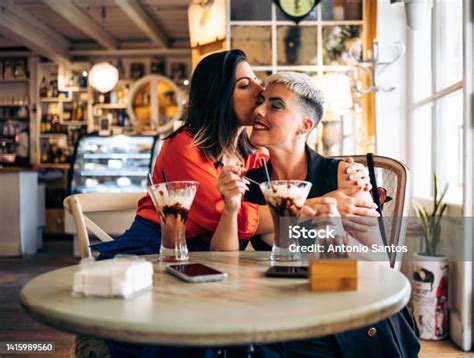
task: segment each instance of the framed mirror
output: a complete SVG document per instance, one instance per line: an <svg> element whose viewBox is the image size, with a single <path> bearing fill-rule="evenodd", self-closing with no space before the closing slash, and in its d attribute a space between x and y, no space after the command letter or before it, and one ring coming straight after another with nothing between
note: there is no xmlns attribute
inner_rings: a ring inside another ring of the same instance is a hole
<svg viewBox="0 0 474 358"><path fill-rule="evenodd" d="M131 121L137 133L145 133L154 132L158 134L169 132L173 129L174 122L181 118L183 107L183 95L181 91L173 81L166 77L154 74L145 76L132 84L129 91L129 96L127 112Z"/></svg>

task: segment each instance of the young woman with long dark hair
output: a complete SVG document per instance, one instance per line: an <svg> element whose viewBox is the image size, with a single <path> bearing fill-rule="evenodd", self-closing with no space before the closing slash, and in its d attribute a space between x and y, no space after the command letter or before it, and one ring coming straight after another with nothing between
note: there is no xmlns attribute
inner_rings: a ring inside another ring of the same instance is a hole
<svg viewBox="0 0 474 358"><path fill-rule="evenodd" d="M249 141L245 127L252 125L252 113L256 106L256 100L262 89L258 84L244 53L239 50L230 50L209 55L199 62L193 73L190 89L188 108L184 120L184 125L165 139L159 155L155 163L152 177L154 183L163 183L162 171L166 171L169 181L185 180L197 181L199 185L186 224L186 237L189 250L229 250L237 248L227 246L226 240L219 235L217 241L213 243L212 238L221 218L223 223L238 223L238 231L239 239L246 240L258 233L273 231L270 215L266 207L246 202L237 211L229 209L215 186L222 164L232 163L250 169L260 165L260 160L264 155L254 150ZM104 254L100 258L110 257L119 252L136 253L153 253L145 251L147 247L152 251L160 246L161 234L159 216L149 195L145 195L138 203L137 215L131 227L114 243L101 243L93 247ZM220 225L219 229L226 230L226 225Z"/></svg>

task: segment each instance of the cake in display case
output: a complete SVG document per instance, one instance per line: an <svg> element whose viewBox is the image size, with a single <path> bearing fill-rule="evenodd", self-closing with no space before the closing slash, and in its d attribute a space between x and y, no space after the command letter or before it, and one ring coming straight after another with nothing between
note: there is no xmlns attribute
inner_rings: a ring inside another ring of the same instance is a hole
<svg viewBox="0 0 474 358"><path fill-rule="evenodd" d="M124 135L108 136L86 135L79 140L75 148L73 166L71 171L69 187L70 193L113 192L145 192L147 187L147 176L152 170L152 165L158 153L157 136L128 136Z"/></svg>

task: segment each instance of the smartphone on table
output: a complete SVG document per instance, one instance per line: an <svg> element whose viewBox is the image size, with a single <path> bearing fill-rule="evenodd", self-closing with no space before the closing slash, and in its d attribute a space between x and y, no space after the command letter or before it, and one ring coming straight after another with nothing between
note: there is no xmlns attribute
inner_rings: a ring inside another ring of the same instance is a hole
<svg viewBox="0 0 474 358"><path fill-rule="evenodd" d="M308 267L294 266L272 266L265 272L265 276L269 277L280 278L308 278Z"/></svg>
<svg viewBox="0 0 474 358"><path fill-rule="evenodd" d="M205 265L198 263L190 263L188 264L168 265L166 268L167 272L187 282L196 283L204 282L219 281L223 280L227 278L227 273L222 272L214 269Z"/></svg>

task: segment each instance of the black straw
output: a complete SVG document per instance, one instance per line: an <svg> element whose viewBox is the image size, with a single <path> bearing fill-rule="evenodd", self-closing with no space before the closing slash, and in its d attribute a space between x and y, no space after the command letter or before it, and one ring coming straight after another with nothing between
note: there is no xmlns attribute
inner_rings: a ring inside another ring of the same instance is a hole
<svg viewBox="0 0 474 358"><path fill-rule="evenodd" d="M372 194L374 202L377 206L377 212L379 213L378 222L382 240L385 246L387 243L387 237L384 222L383 220L382 207L379 194L378 189L375 172L375 167L373 153L366 153L367 162L367 166L369 171L369 176L372 187ZM390 262L392 268L394 264L390 256Z"/></svg>
<svg viewBox="0 0 474 358"><path fill-rule="evenodd" d="M264 158L261 158L261 162L264 168L266 180L269 182L270 181L270 177L268 169L266 162Z"/></svg>
<svg viewBox="0 0 474 358"><path fill-rule="evenodd" d="M162 174L164 183L167 183L168 182L168 178L165 170L162 170Z"/></svg>
<svg viewBox="0 0 474 358"><path fill-rule="evenodd" d="M149 172L148 174L148 178L150 183L150 185L154 185L153 181L152 176Z"/></svg>

